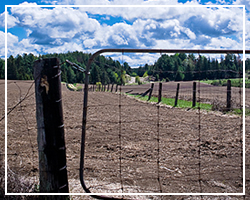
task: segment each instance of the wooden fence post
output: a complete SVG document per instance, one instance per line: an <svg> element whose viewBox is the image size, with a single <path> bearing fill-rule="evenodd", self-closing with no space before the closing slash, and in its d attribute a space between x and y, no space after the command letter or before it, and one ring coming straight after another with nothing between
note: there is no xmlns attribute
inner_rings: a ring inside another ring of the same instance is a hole
<svg viewBox="0 0 250 200"><path fill-rule="evenodd" d="M109 91L109 89L110 85L108 83L107 91Z"/></svg>
<svg viewBox="0 0 250 200"><path fill-rule="evenodd" d="M61 73L59 63L59 59L55 58L46 59L35 61L34 66L35 88L36 103L37 135L39 159L40 192L49 193L69 193L68 184L66 158L66 152L64 134L64 129L62 105L61 86ZM67 199L69 196L60 196L60 199ZM56 197L49 199L57 199Z"/></svg>
<svg viewBox="0 0 250 200"><path fill-rule="evenodd" d="M142 94L141 93L141 97L145 97L151 90L151 88L150 88L147 90Z"/></svg>
<svg viewBox="0 0 250 200"><path fill-rule="evenodd" d="M149 93L148 102L151 98L152 92L154 87L154 83L151 84L151 89Z"/></svg>
<svg viewBox="0 0 250 200"><path fill-rule="evenodd" d="M116 91L114 92L117 92L118 88L118 83L116 86Z"/></svg>
<svg viewBox="0 0 250 200"><path fill-rule="evenodd" d="M158 98L158 103L162 102L161 101L162 95L162 83L160 81L159 85L159 89Z"/></svg>
<svg viewBox="0 0 250 200"><path fill-rule="evenodd" d="M114 84L112 82L111 91L112 92L113 92L113 88Z"/></svg>
<svg viewBox="0 0 250 200"><path fill-rule="evenodd" d="M174 107L176 107L178 102L179 89L180 83L177 83L177 85L176 94Z"/></svg>
<svg viewBox="0 0 250 200"><path fill-rule="evenodd" d="M196 105L196 82L193 82L193 96L192 107L195 107Z"/></svg>
<svg viewBox="0 0 250 200"><path fill-rule="evenodd" d="M98 89L100 93L101 90L101 85L99 83Z"/></svg>
<svg viewBox="0 0 250 200"><path fill-rule="evenodd" d="M228 111L231 109L231 80L228 80L227 83L227 107L226 107Z"/></svg>

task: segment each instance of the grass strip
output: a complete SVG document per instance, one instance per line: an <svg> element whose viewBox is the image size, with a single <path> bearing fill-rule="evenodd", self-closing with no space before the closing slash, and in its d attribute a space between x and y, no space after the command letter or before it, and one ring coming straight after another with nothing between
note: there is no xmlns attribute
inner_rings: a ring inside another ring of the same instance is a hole
<svg viewBox="0 0 250 200"><path fill-rule="evenodd" d="M236 115L242 115L243 113L243 109L236 108L238 109L234 109L230 111L229 112ZM250 109L249 108L245 108L245 116L250 116Z"/></svg>
<svg viewBox="0 0 250 200"><path fill-rule="evenodd" d="M181 100L179 99L176 107L183 108L189 108L198 109L199 105L201 109L208 110L212 110L212 106L211 104L201 103L196 103L196 106L194 107L192 107L192 101ZM162 97L162 99L161 104L170 105L170 106L174 106L175 100L174 98L168 98ZM141 97L141 95L135 95L129 94L127 95L132 96L139 99L143 101L147 101L149 96ZM149 101L150 102L158 103L158 97L154 97L153 95Z"/></svg>
<svg viewBox="0 0 250 200"><path fill-rule="evenodd" d="M179 99L176 107L181 108L187 108L198 109L199 105L201 109L209 111L212 111L212 106L211 104L201 103L196 103L196 106L194 107L192 107L192 101L181 100ZM170 106L174 106L175 100L174 98L168 98L162 97L162 99L161 104L170 105ZM243 110L238 108L234 109L230 111L224 113L230 114L241 115L243 114ZM142 97L140 95L126 94L133 97L134 97L143 101L147 101L148 100L148 96ZM158 101L158 97L154 97L152 96L149 102L157 103ZM246 108L245 110L245 114L246 116L250 116L250 109Z"/></svg>
<svg viewBox="0 0 250 200"><path fill-rule="evenodd" d="M205 83L216 86L227 86L227 81L228 79L217 79L215 80L204 80L200 82ZM242 87L243 85L243 78L234 78L236 79L229 79L230 80L231 80L231 86L234 87ZM247 79L246 77L245 82L245 86L246 88L250 88L250 79Z"/></svg>

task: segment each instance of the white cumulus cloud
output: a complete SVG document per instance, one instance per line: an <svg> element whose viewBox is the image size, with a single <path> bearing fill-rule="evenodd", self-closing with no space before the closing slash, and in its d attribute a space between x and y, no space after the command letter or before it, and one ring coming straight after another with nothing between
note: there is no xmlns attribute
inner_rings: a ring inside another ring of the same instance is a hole
<svg viewBox="0 0 250 200"><path fill-rule="evenodd" d="M184 7L161 7L156 8L148 7L143 8L135 7L124 8L120 7L114 8L110 7L104 8L72 8L62 7L50 8L28 7L16 7L11 8L8 18L8 24L12 27L23 28L26 32L26 38L20 39L12 34L10 38L11 43L9 47L9 52L13 53L33 52L37 53L42 52L46 53L74 51L75 50L93 53L96 49L105 48L179 48L193 49L196 48L202 49L207 48L237 48L241 49L242 39L242 8L218 8ZM134 4L143 5L173 5L178 4L178 0L161 0L157 1L149 0L146 1L140 0L131 1L130 5ZM59 0L51 2L51 4L89 4L89 1L71 0ZM121 1L115 0L111 1L105 0L93 0L90 4L109 5L116 5L121 4ZM189 1L184 5L198 5L199 1ZM0 19L5 15L2 12ZM147 59L153 59L149 55ZM250 28L247 28L248 33Z"/></svg>

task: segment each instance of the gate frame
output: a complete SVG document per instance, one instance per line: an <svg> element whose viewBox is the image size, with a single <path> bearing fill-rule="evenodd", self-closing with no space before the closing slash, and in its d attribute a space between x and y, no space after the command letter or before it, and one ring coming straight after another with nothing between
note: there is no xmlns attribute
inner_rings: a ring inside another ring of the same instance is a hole
<svg viewBox="0 0 250 200"><path fill-rule="evenodd" d="M250 54L250 50L211 50L213 49L208 50L190 49L102 49L92 54L88 61L85 72L84 94L83 107L82 129L81 147L80 162L80 181L82 186L86 193L91 193L91 191L87 187L84 180L84 172L83 174L84 167L84 163L85 143L86 131L87 117L87 113L88 91L89 79L90 71L90 67L95 58L99 55L103 53L158 53L186 53L207 54L243 54L244 64L245 62L245 54ZM118 198L101 196L97 195L90 195L93 197L97 199L120 199ZM244 134L244 128L245 110L244 105L243 107L243 136ZM243 76L243 97L245 96L245 77ZM245 72L245 66L243 63L243 74L244 76ZM243 161L245 158L245 154L243 154ZM245 100L243 99L243 106L244 104ZM243 144L245 149L245 144ZM243 142L244 143L245 139Z"/></svg>

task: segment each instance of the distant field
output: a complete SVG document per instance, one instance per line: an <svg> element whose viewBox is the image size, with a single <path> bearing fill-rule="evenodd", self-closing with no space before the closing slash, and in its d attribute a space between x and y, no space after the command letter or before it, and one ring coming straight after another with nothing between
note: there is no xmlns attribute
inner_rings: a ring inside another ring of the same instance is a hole
<svg viewBox="0 0 250 200"><path fill-rule="evenodd" d="M218 80L211 80L201 81L201 82L216 86L225 86L227 85L227 81L228 79L216 79ZM230 79L228 80L231 80L231 86L234 87L242 87L243 83L243 78L237 78L235 79ZM246 88L250 88L250 79L247 79L246 77L245 82L245 86Z"/></svg>

